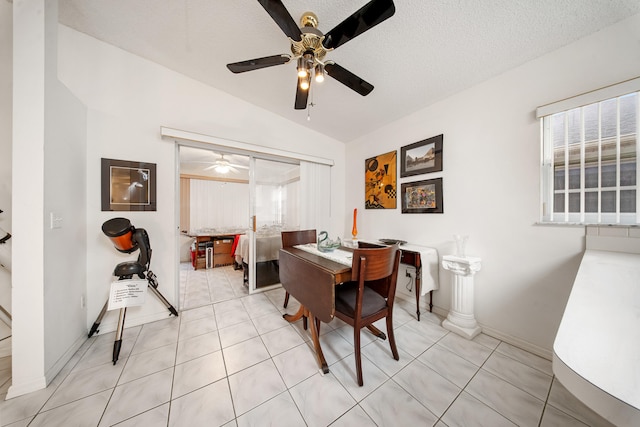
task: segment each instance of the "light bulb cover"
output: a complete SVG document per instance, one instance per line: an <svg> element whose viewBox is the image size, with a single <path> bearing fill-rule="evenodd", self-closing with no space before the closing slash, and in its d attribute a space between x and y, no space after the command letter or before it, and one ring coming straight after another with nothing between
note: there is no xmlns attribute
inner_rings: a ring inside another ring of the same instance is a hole
<svg viewBox="0 0 640 427"><path fill-rule="evenodd" d="M323 82L324 80L324 66L321 64L317 64L315 67L315 81L319 83Z"/></svg>
<svg viewBox="0 0 640 427"><path fill-rule="evenodd" d="M298 77L306 77L308 73L304 58L303 57L299 57L297 61L297 69Z"/></svg>
<svg viewBox="0 0 640 427"><path fill-rule="evenodd" d="M302 90L308 90L310 86L311 82L311 75L309 74L305 77L300 77L299 80L299 85Z"/></svg>

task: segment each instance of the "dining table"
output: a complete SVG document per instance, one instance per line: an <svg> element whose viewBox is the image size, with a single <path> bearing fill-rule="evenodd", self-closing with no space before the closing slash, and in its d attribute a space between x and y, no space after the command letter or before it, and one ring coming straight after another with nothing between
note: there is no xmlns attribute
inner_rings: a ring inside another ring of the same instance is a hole
<svg viewBox="0 0 640 427"><path fill-rule="evenodd" d="M330 371L322 351L319 338L319 322L330 323L334 316L335 306L335 286L351 280L352 260L353 249L345 247L340 248L330 252L322 252L317 249L316 243L280 248L279 273L283 288L301 304L299 310L293 315L287 314L283 316L288 322L294 322L304 317L308 318L313 343L319 368L326 374Z"/></svg>

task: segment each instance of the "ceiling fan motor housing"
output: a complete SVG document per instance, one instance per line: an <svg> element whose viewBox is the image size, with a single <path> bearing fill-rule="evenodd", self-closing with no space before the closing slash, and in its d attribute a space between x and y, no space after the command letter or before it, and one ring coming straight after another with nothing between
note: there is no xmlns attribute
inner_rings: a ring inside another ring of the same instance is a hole
<svg viewBox="0 0 640 427"><path fill-rule="evenodd" d="M324 36L322 32L316 28L310 26L304 27L301 27L301 40L299 41L291 40L291 51L296 58L308 53L312 53L314 58L318 61L322 61L327 53L329 51L334 49L326 49L323 45Z"/></svg>

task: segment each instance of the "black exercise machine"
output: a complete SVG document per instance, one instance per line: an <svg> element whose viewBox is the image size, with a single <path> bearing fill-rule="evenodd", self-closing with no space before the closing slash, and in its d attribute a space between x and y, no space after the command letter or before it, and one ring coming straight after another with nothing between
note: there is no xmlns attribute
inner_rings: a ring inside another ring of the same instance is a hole
<svg viewBox="0 0 640 427"><path fill-rule="evenodd" d="M141 279L147 279L149 288L170 311L170 315L178 316L178 312L163 296L158 290L157 276L149 269L152 252L148 235L145 229L133 227L127 218L114 218L105 222L102 226L103 233L112 240L117 251L125 253L132 253L138 250L140 251L137 261L124 262L119 264L115 267L113 275L118 277L118 280L131 279L135 274ZM113 364L115 365L120 352L126 312L126 306L120 310L113 351ZM108 304L108 299L90 330L88 338L97 332L101 321L107 310Z"/></svg>

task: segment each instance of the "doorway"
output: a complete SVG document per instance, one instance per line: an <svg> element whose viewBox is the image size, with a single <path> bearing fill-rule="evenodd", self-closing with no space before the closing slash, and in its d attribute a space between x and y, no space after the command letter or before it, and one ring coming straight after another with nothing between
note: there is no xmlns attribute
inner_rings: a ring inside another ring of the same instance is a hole
<svg viewBox="0 0 640 427"><path fill-rule="evenodd" d="M278 261L282 230L299 228L299 203L300 165L295 160L260 159L255 153L245 154L212 147L196 147L179 145L180 174L180 232L178 238L180 266L180 308L189 308L214 302L213 292L202 292L204 296L201 302L184 301L185 268L197 269L212 269L208 276L213 280L215 270L223 267L241 271L248 293L261 292L280 286Z"/></svg>
<svg viewBox="0 0 640 427"><path fill-rule="evenodd" d="M161 127L162 138L171 138L176 144L176 160L180 160L180 152L187 147L213 152L224 153L226 158L230 155L238 155L250 160L247 175L250 182L250 193L251 201L246 206L253 210L245 216L238 217L247 221L246 234L250 245L249 254L250 259L249 266L256 260L255 240L261 215L256 214L255 204L259 194L254 186L265 176L270 176L269 167L277 163L298 165L297 171L298 177L294 177L295 173L284 174L290 182L283 182L282 187L287 189L287 202L278 204L282 214L281 220L284 227L296 227L300 229L314 228L318 230L331 230L332 197L331 192L332 185L331 172L334 161L330 159L258 145L165 127ZM184 198L185 186L179 178L181 168L179 166L176 178L177 193L176 208L177 227L176 242L176 255L180 251L178 243L182 237L181 229L186 229L179 222L181 218L179 201ZM255 287L255 273L248 272L248 291L257 292L267 289ZM257 167L265 166L263 171L256 171L256 161L258 161ZM298 190L294 197L291 191L294 187ZM182 272L178 269L176 275L178 280ZM194 225L190 224L186 230L192 229Z"/></svg>

